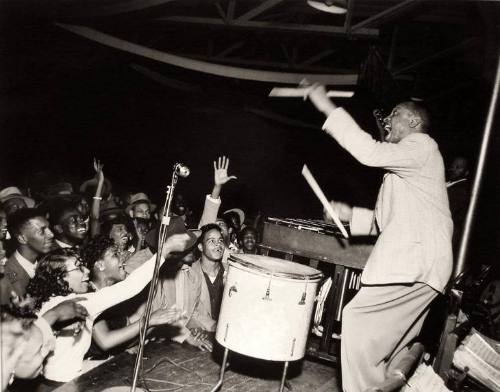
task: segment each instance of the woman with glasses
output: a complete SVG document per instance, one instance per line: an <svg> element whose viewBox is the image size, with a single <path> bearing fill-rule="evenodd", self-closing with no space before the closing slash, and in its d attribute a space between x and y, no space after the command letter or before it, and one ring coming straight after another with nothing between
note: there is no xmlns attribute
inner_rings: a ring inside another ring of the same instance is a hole
<svg viewBox="0 0 500 392"><path fill-rule="evenodd" d="M44 375L46 379L57 382L67 382L78 376L84 371L84 357L91 344L94 322L102 312L140 293L152 278L156 255L151 258L131 273L127 278L112 285L100 288L96 291L91 291L90 272L88 268L83 265L80 257L73 249L59 249L48 254L39 262L35 276L29 284L28 293L36 299L36 305L39 310L37 314L41 316L58 304L68 299L81 299L81 303L87 310L88 314L81 329L70 328L64 329L57 335L54 352L48 355L44 371ZM168 238L164 244L161 263L173 252L182 252L188 247L190 239L189 234L175 234ZM175 321L179 318L181 314L176 314Z"/></svg>

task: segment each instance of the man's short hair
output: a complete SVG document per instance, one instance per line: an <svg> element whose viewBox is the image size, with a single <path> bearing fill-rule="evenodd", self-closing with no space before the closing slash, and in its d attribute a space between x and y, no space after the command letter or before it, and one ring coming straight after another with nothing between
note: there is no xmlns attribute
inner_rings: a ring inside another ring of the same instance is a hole
<svg viewBox="0 0 500 392"><path fill-rule="evenodd" d="M205 236L208 232L212 230L217 230L222 236L222 230L219 225L218 225L214 223L210 223L210 224L205 225L200 228L201 232L201 234L197 242L198 244L202 244L204 240Z"/></svg>
<svg viewBox="0 0 500 392"><path fill-rule="evenodd" d="M431 120L430 115L427 109L420 104L413 101L406 101L401 104L415 116L419 118L421 122L420 126L422 131L426 133L430 133L431 124Z"/></svg>
<svg viewBox="0 0 500 392"><path fill-rule="evenodd" d="M8 229L11 234L14 238L21 233L22 229L27 225L30 220L39 217L45 218L44 213L40 210L36 208L24 208L16 211L8 217Z"/></svg>
<svg viewBox="0 0 500 392"><path fill-rule="evenodd" d="M52 201L48 207L49 217L50 224L52 227L61 223L61 220L66 213L70 211L74 211L78 212L77 203L75 199L69 199L63 197L57 198Z"/></svg>

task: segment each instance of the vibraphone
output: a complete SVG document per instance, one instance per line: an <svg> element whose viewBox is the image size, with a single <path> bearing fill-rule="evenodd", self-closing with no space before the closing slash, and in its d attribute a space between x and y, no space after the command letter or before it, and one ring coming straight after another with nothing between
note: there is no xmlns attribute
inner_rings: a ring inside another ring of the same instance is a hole
<svg viewBox="0 0 500 392"><path fill-rule="evenodd" d="M341 333L341 318L343 306L359 291L361 274L373 246L366 239L359 241L351 238L347 240L343 238L338 226L318 220L267 218L264 226L262 243L260 247L262 255L268 255L272 252L275 257L278 253L287 260L293 260L296 255L308 259L311 266L316 267L321 262L334 264L331 287L328 293L321 322L322 328L322 335L318 351L313 349L310 353L326 359L335 360L335 346L333 342L333 336L338 337ZM349 233L349 225L345 224L345 228Z"/></svg>

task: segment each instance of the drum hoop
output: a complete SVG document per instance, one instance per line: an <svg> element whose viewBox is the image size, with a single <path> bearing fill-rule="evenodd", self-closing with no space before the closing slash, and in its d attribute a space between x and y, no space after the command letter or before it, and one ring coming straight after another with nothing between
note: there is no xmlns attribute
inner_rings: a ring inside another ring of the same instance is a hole
<svg viewBox="0 0 500 392"><path fill-rule="evenodd" d="M274 273L264 268L252 263L239 259L235 259L230 256L229 261L230 264L239 264L245 267L252 269L270 276L281 278L285 278L299 280L312 280L321 279L323 275L321 272L316 273L311 275L306 275L297 273L293 273L277 272Z"/></svg>

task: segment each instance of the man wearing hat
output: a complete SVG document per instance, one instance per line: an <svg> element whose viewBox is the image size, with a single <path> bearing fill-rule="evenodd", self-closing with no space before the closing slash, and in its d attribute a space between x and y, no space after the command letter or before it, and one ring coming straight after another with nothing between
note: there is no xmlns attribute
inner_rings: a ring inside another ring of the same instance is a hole
<svg viewBox="0 0 500 392"><path fill-rule="evenodd" d="M128 205L126 206L125 211L131 218L139 218L150 219L152 213L156 209L156 205L152 204L147 194L141 192L139 193L135 193L130 196Z"/></svg>
<svg viewBox="0 0 500 392"><path fill-rule="evenodd" d="M18 188L13 186L2 189L0 192L0 205L8 216L20 209L28 207L29 208L33 208L35 205L35 201L28 197L24 196Z"/></svg>

